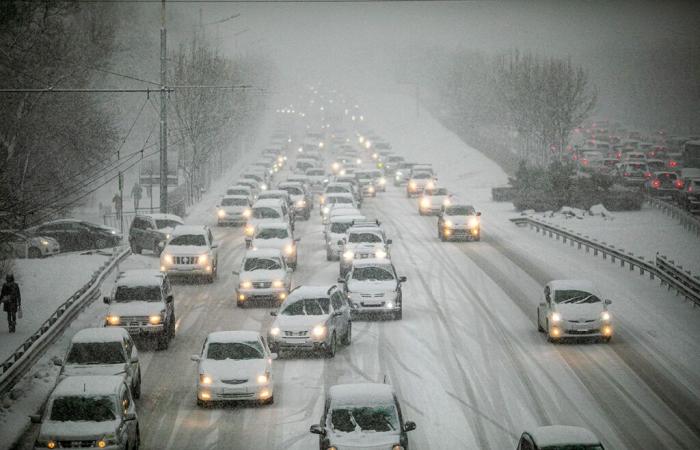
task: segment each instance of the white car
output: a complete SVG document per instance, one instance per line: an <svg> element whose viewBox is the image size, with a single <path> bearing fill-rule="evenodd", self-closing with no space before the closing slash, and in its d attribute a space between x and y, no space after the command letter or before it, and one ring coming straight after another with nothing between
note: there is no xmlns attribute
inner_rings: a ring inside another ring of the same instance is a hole
<svg viewBox="0 0 700 450"><path fill-rule="evenodd" d="M436 187L432 189L425 189L419 201L418 210L420 215L428 215L439 214L443 206L451 206L451 196L446 188L440 187Z"/></svg>
<svg viewBox="0 0 700 450"><path fill-rule="evenodd" d="M586 429L580 427L555 425L539 427L531 431L527 431L523 432L518 443L516 450L537 450L560 449L599 450L604 450L602 443L593 433Z"/></svg>
<svg viewBox="0 0 700 450"><path fill-rule="evenodd" d="M272 370L272 361L277 356L270 351L258 332L252 331L217 331L209 334L205 340L201 355L192 355L191 360L198 362L197 381L196 385L198 406L203 406L213 401L226 401L247 400L270 404L274 401Z"/></svg>
<svg viewBox="0 0 700 450"><path fill-rule="evenodd" d="M138 351L131 337L124 328L88 328L78 331L71 339L69 348L64 359L54 359L54 364L61 366L58 378L59 381L69 376L108 375L117 375L124 378L131 391L133 398L139 399L141 391L141 375Z"/></svg>
<svg viewBox="0 0 700 450"><path fill-rule="evenodd" d="M410 177L407 184L406 192L406 196L409 198L418 195L422 193L424 189L431 189L435 187L436 179L433 174L427 171L420 171L416 172L414 171Z"/></svg>
<svg viewBox="0 0 700 450"><path fill-rule="evenodd" d="M282 223L264 223L257 226L255 234L251 242L253 248L261 249L265 248L276 249L280 251L283 255L287 265L292 269L296 269L298 260L297 244L301 238L294 238L292 230L289 225Z"/></svg>
<svg viewBox="0 0 700 450"><path fill-rule="evenodd" d="M607 307L613 302L609 300L602 300L601 296L595 286L590 281L582 280L552 280L544 288L544 302L539 304L537 311L538 331L546 333L550 342L556 342L563 338L574 338L589 337L598 338L608 343L613 335L612 317Z"/></svg>
<svg viewBox="0 0 700 450"><path fill-rule="evenodd" d="M359 211L352 211L352 213L347 215L342 214L336 215L332 214L329 218L329 222L324 229L324 233L327 261L339 260L342 246L337 244L346 236L347 230L352 226L354 222L362 222L367 220L365 216L360 215Z"/></svg>
<svg viewBox="0 0 700 450"><path fill-rule="evenodd" d="M19 258L40 258L60 253L60 246L57 240L53 238L44 236L31 236L18 231L8 230L0 230L0 257Z"/></svg>
<svg viewBox="0 0 700 450"><path fill-rule="evenodd" d="M414 430L417 425L413 422L404 420L399 402L393 388L389 384L369 383L336 385L328 389L320 424L310 426L310 432L319 435L319 448L324 450L337 449L365 449L400 450L409 448L407 432Z"/></svg>
<svg viewBox="0 0 700 450"><path fill-rule="evenodd" d="M302 218L309 221L311 208L313 207L313 203L311 200L311 196L307 194L302 183L294 182L283 182L278 185L278 189L287 191L292 201L294 214L295 218Z"/></svg>
<svg viewBox="0 0 700 450"><path fill-rule="evenodd" d="M300 286L293 290L277 312L271 312L272 316L276 317L268 333L268 341L271 349L277 353L283 350L296 351L300 350L313 351L322 351L329 357L334 357L339 343L349 345L351 341L352 329L350 308L344 293L335 286Z"/></svg>
<svg viewBox="0 0 700 450"><path fill-rule="evenodd" d="M250 247L252 241L258 226L263 224L278 223L293 225L287 206L281 199L264 199L255 202L251 210L251 215L247 222L244 230L246 246Z"/></svg>
<svg viewBox="0 0 700 450"><path fill-rule="evenodd" d="M443 206L439 214L437 225L437 232L438 238L442 241L457 239L462 239L474 241L479 241L481 237L481 212L477 212L473 206L453 201L450 205Z"/></svg>
<svg viewBox="0 0 700 450"><path fill-rule="evenodd" d="M242 307L247 305L253 300L265 300L277 302L285 300L291 288L291 279L292 269L288 267L279 249L252 249L247 251L241 265L240 271L233 273L239 276L239 284L236 292L237 306Z"/></svg>
<svg viewBox="0 0 700 450"><path fill-rule="evenodd" d="M320 214L324 222L327 221L328 216L333 205L340 204L351 206L357 209L357 204L354 197L352 193L332 193L320 197Z"/></svg>
<svg viewBox="0 0 700 450"><path fill-rule="evenodd" d="M244 225L251 214L251 203L249 197L240 195L226 195L221 199L220 204L216 206L217 210L217 221L219 226L227 224Z"/></svg>
<svg viewBox="0 0 700 450"><path fill-rule="evenodd" d="M406 277L397 275L394 265L389 259L362 259L354 260L352 267L346 278L341 278L337 281L344 283L347 296L352 306L352 314L353 318L363 315L373 315L392 316L394 320L402 319L402 283L406 282Z"/></svg>
<svg viewBox="0 0 700 450"><path fill-rule="evenodd" d="M225 195L236 196L243 196L248 197L252 205L255 198L255 196L251 187L246 185L234 185L227 188Z"/></svg>
<svg viewBox="0 0 700 450"><path fill-rule="evenodd" d="M373 222L359 223L355 222L355 224L347 230L346 235L343 239L338 241L338 245L343 248L340 249L341 255L339 266L339 274L343 278L349 271L355 258L356 248L361 246L364 251L367 251L367 244L373 245L377 251L382 250L384 251L383 259L390 257L389 245L392 243L392 239L387 239L383 229L377 222Z"/></svg>
<svg viewBox="0 0 700 450"><path fill-rule="evenodd" d="M212 283L216 277L218 265L218 245L214 241L212 233L208 226L202 225L190 225L188 226L178 226L173 230L172 237L165 247L160 257L160 267L161 271L173 276L186 275L204 276Z"/></svg>
<svg viewBox="0 0 700 450"><path fill-rule="evenodd" d="M139 447L140 438L138 418L133 398L122 376L92 376L74 376L68 377L59 382L49 397L42 416L37 415L31 416L32 423L41 423L34 449L83 448L118 450L132 450Z"/></svg>

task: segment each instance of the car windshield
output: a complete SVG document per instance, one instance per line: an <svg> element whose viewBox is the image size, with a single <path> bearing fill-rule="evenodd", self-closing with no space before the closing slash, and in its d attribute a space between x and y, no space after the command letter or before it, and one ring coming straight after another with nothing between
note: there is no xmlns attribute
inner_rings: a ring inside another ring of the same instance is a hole
<svg viewBox="0 0 700 450"><path fill-rule="evenodd" d="M207 348L206 358L214 360L224 360L228 359L235 360L262 359L264 356L262 348L259 342L255 341L248 342L228 342L222 343L218 342L210 343Z"/></svg>
<svg viewBox="0 0 700 450"><path fill-rule="evenodd" d="M239 189L228 189L226 192L227 195L242 195L246 196L250 194L249 193L247 190Z"/></svg>
<svg viewBox="0 0 700 450"><path fill-rule="evenodd" d="M64 422L100 422L116 420L114 409L114 403L113 399L107 396L63 396L54 399L49 417L50 420Z"/></svg>
<svg viewBox="0 0 700 450"><path fill-rule="evenodd" d="M223 198L221 204L223 206L248 206L248 200L244 198Z"/></svg>
<svg viewBox="0 0 700 450"><path fill-rule="evenodd" d="M352 203L353 199L348 197L330 196L325 199L325 203L327 204L346 203Z"/></svg>
<svg viewBox="0 0 700 450"><path fill-rule="evenodd" d="M87 365L98 364L121 364L126 363L121 342L91 342L89 343L75 343L71 345L66 361L69 364Z"/></svg>
<svg viewBox="0 0 700 450"><path fill-rule="evenodd" d="M360 281L364 281L368 280L373 281L384 281L393 280L394 276L391 270L387 268L379 267L355 267L352 275L352 279Z"/></svg>
<svg viewBox="0 0 700 450"><path fill-rule="evenodd" d="M603 450L603 447L600 445L594 444L596 445L587 445L581 444L579 445L558 445L554 446L538 447L542 450Z"/></svg>
<svg viewBox="0 0 700 450"><path fill-rule="evenodd" d="M455 206L453 207L446 208L445 213L446 215L455 216L474 215L475 211L473 207L463 206Z"/></svg>
<svg viewBox="0 0 700 450"><path fill-rule="evenodd" d="M301 316L306 315L310 316L327 315L329 312L329 306L330 302L329 298L308 298L302 299L288 305L282 310L281 314L291 316Z"/></svg>
<svg viewBox="0 0 700 450"><path fill-rule="evenodd" d="M413 176L414 179L426 179L431 178L431 175L429 173L425 172L420 172L422 173L417 173L414 175Z"/></svg>
<svg viewBox="0 0 700 450"><path fill-rule="evenodd" d="M161 229L171 227L169 228L174 228L179 225L182 225L182 223L178 221L166 219L156 219L156 225L157 229Z"/></svg>
<svg viewBox="0 0 700 450"><path fill-rule="evenodd" d="M313 176L321 176L325 174L324 170L320 169L315 169L313 170L308 170L306 171L306 175Z"/></svg>
<svg viewBox="0 0 700 450"><path fill-rule="evenodd" d="M332 428L336 431L348 433L364 431L383 432L389 432L399 430L399 422L395 405L377 405L379 406L355 407L346 407L334 408L331 412L331 422Z"/></svg>
<svg viewBox="0 0 700 450"><path fill-rule="evenodd" d="M117 302L142 301L152 301L156 302L161 300L161 292L159 286L118 286L113 299Z"/></svg>
<svg viewBox="0 0 700 450"><path fill-rule="evenodd" d="M348 228L352 227L352 223L348 222L345 223L339 222L335 223L331 224L330 232L333 233L342 234L346 232Z"/></svg>
<svg viewBox="0 0 700 450"><path fill-rule="evenodd" d="M344 187L340 186L331 186L326 189L327 194L328 193L341 193L348 192L348 189Z"/></svg>
<svg viewBox="0 0 700 450"><path fill-rule="evenodd" d="M182 235L174 237L167 245L186 246L206 246L206 240L204 235L198 234L192 235Z"/></svg>
<svg viewBox="0 0 700 450"><path fill-rule="evenodd" d="M444 196L448 195L448 192L446 188L438 188L430 190L426 190L426 195L440 196Z"/></svg>
<svg viewBox="0 0 700 450"><path fill-rule="evenodd" d="M381 243L382 239L379 235L372 233L351 233L348 238L348 242L353 243Z"/></svg>
<svg viewBox="0 0 700 450"><path fill-rule="evenodd" d="M246 258L244 265L244 271L267 270L279 270L282 268L281 263L278 259L270 258Z"/></svg>
<svg viewBox="0 0 700 450"><path fill-rule="evenodd" d="M264 228L259 231L255 237L257 239L285 239L289 237L288 230L285 228Z"/></svg>
<svg viewBox="0 0 700 450"><path fill-rule="evenodd" d="M303 195L303 190L297 187L281 187L279 188L286 191L291 195Z"/></svg>
<svg viewBox="0 0 700 450"><path fill-rule="evenodd" d="M585 291L575 290L556 290L555 293L555 297L554 299L557 304L572 304L595 303L602 301L595 295Z"/></svg>
<svg viewBox="0 0 700 450"><path fill-rule="evenodd" d="M259 219L272 218L281 218L279 212L272 208L258 207L260 208L254 208L252 216Z"/></svg>
<svg viewBox="0 0 700 450"><path fill-rule="evenodd" d="M260 199L281 199L286 201L286 197L282 194L278 193L264 193L266 194L262 194L257 198Z"/></svg>

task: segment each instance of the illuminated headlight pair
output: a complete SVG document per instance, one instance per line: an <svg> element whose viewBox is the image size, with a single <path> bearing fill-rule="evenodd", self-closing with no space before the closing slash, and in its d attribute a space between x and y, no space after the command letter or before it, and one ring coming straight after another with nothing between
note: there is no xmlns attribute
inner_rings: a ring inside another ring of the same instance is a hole
<svg viewBox="0 0 700 450"><path fill-rule="evenodd" d="M299 208L307 207L306 206L306 201L304 200L299 200L296 202L296 206Z"/></svg>

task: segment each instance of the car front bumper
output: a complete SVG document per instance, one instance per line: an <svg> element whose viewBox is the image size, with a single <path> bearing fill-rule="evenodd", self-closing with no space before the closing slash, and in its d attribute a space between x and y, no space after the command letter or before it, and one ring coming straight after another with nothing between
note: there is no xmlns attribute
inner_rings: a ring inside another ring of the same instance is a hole
<svg viewBox="0 0 700 450"><path fill-rule="evenodd" d="M285 336L285 331L281 331L280 335L275 337L271 336L267 337L270 343L270 347L278 351L280 350L293 351L324 351L328 349L329 344L326 338L322 340L312 337L307 334L306 336Z"/></svg>
<svg viewBox="0 0 700 450"><path fill-rule="evenodd" d="M229 401L244 400L257 401L266 400L273 396L274 392L274 387L272 382L262 385L250 382L239 384L228 384L221 381L216 381L211 385L206 386L198 384L197 389L197 398L202 401Z"/></svg>
<svg viewBox="0 0 700 450"><path fill-rule="evenodd" d="M166 272L170 277L183 276L191 276L212 275L213 271L211 265L206 266L202 266L182 265L172 264L174 265L161 265L161 272Z"/></svg>
<svg viewBox="0 0 700 450"><path fill-rule="evenodd" d="M236 291L236 298L238 302L242 302L254 300L258 300L283 301L288 296L289 290L285 287L283 288L254 288L248 289L238 288Z"/></svg>
<svg viewBox="0 0 700 450"><path fill-rule="evenodd" d="M460 239L465 240L474 240L479 239L481 235L480 228L443 228L443 235L446 240L456 240Z"/></svg>
<svg viewBox="0 0 700 450"><path fill-rule="evenodd" d="M125 322L117 325L105 324L105 327L120 327L125 329L130 335L135 336L149 336L160 335L165 331L165 327L163 323L157 325L145 324L137 324L139 325L130 324L130 322ZM147 322L149 318L144 318L139 322Z"/></svg>
<svg viewBox="0 0 700 450"><path fill-rule="evenodd" d="M228 214L223 217L218 216L218 224L245 224L248 219L241 214Z"/></svg>
<svg viewBox="0 0 700 450"><path fill-rule="evenodd" d="M550 324L549 332L549 336L556 339L569 338L610 338L614 333L614 328L612 324L599 321L597 321L586 323L571 323L567 321L563 321L556 324Z"/></svg>

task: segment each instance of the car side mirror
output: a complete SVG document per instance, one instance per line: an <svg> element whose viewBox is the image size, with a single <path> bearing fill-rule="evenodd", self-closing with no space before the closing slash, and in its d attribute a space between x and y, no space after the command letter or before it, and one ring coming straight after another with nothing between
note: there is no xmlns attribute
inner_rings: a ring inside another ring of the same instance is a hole
<svg viewBox="0 0 700 450"><path fill-rule="evenodd" d="M334 311L333 315L334 317L338 317L342 315L343 314L342 311Z"/></svg>
<svg viewBox="0 0 700 450"><path fill-rule="evenodd" d="M103 302L106 304L110 304L110 297L106 296L103 297Z"/></svg>
<svg viewBox="0 0 700 450"><path fill-rule="evenodd" d="M608 299L607 299L604 301L605 305L610 305L612 304L612 300Z"/></svg>
<svg viewBox="0 0 700 450"><path fill-rule="evenodd" d="M399 279L400 282L403 283L407 281L407 277L405 276L401 276Z"/></svg>
<svg viewBox="0 0 700 450"><path fill-rule="evenodd" d="M136 414L134 413L125 413L123 416L123 420L126 421L131 421L136 420Z"/></svg>
<svg viewBox="0 0 700 450"><path fill-rule="evenodd" d="M476 216L480 216L483 214L481 212L477 212L476 215Z"/></svg>
<svg viewBox="0 0 700 450"><path fill-rule="evenodd" d="M270 311L270 316L276 317L277 316L277 312L275 311Z"/></svg>
<svg viewBox="0 0 700 450"><path fill-rule="evenodd" d="M310 433L319 435L323 436L327 435L326 434L325 428L320 425L311 425L310 430L309 428Z"/></svg>
<svg viewBox="0 0 700 450"><path fill-rule="evenodd" d="M415 422L411 421L407 421L404 425L404 431L408 432L416 429L416 425Z"/></svg>
<svg viewBox="0 0 700 450"><path fill-rule="evenodd" d="M62 366L63 364L63 363L62 359L58 357L54 357L53 359L52 357L52 361L55 366Z"/></svg>
<svg viewBox="0 0 700 450"><path fill-rule="evenodd" d="M196 355L191 355L190 359L195 362L201 361L200 360L200 356L195 354Z"/></svg>
<svg viewBox="0 0 700 450"><path fill-rule="evenodd" d="M211 247L213 249L219 248L218 247L218 243L214 243L216 244L212 244Z"/></svg>
<svg viewBox="0 0 700 450"><path fill-rule="evenodd" d="M233 272L232 270L232 274L235 275L239 276L240 274L240 272L234 270Z"/></svg>
<svg viewBox="0 0 700 450"><path fill-rule="evenodd" d="M38 424L42 423L41 422L41 415L38 415L34 414L36 415L31 415L29 416L31 421L31 423Z"/></svg>
<svg viewBox="0 0 700 450"><path fill-rule="evenodd" d="M392 240L390 239L389 238L386 242L387 245L391 245L392 244Z"/></svg>
<svg viewBox="0 0 700 450"><path fill-rule="evenodd" d="M139 362L139 358L137 353L136 355L132 355L130 359L131 363L137 363Z"/></svg>
<svg viewBox="0 0 700 450"><path fill-rule="evenodd" d="M301 240L301 238L296 238L295 237L294 242L300 242Z"/></svg>
<svg viewBox="0 0 700 450"><path fill-rule="evenodd" d="M170 295L166 297L166 302L168 303L172 303L174 301L174 297L171 295Z"/></svg>
<svg viewBox="0 0 700 450"><path fill-rule="evenodd" d="M337 282L341 284L345 284L346 282L346 280L344 278L340 277L337 280Z"/></svg>

